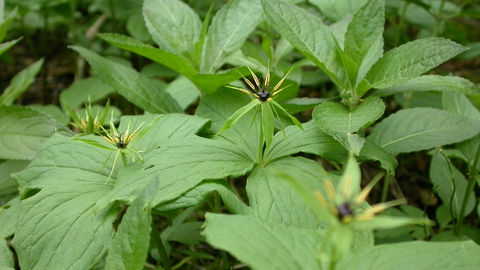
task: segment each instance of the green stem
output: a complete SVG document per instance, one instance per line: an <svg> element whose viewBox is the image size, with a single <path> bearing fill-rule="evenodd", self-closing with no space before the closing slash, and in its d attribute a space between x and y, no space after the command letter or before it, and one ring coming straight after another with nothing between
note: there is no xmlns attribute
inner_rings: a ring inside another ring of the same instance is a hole
<svg viewBox="0 0 480 270"><path fill-rule="evenodd" d="M405 21L406 11L409 4L408 2L405 2L402 8L398 25L398 33L396 37L395 45L398 46L400 43L400 37L405 27Z"/></svg>
<svg viewBox="0 0 480 270"><path fill-rule="evenodd" d="M128 165L127 161L126 154L125 155L122 151L121 153L121 156L123 164L123 166L127 166Z"/></svg>
<svg viewBox="0 0 480 270"><path fill-rule="evenodd" d="M162 264L164 268L164 270L171 270L171 266L163 241L160 236L160 234L154 222L152 220L152 231L151 235L157 249L161 258Z"/></svg>
<svg viewBox="0 0 480 270"><path fill-rule="evenodd" d="M386 202L388 194L390 182L390 175L386 174L384 177L385 180L384 181L382 192L381 200L382 204L384 202Z"/></svg>
<svg viewBox="0 0 480 270"><path fill-rule="evenodd" d="M476 179L478 175L478 168L480 161L480 143L479 143L471 172L469 173L469 177L467 187L465 191L465 194L461 209L459 215L457 231L456 232L458 237L461 233L461 226L463 222L463 219L469 199L472 194L474 190Z"/></svg>
<svg viewBox="0 0 480 270"><path fill-rule="evenodd" d="M436 17L436 22L435 27L433 31L432 36L436 37L439 33L440 28L442 23L443 23L443 11L445 3L445 0L442 0L440 6L439 12L437 16Z"/></svg>
<svg viewBox="0 0 480 270"><path fill-rule="evenodd" d="M258 164L259 166L263 166L263 147L265 142L264 141L264 137L263 130L261 124L260 125L260 132L259 141L258 158Z"/></svg>

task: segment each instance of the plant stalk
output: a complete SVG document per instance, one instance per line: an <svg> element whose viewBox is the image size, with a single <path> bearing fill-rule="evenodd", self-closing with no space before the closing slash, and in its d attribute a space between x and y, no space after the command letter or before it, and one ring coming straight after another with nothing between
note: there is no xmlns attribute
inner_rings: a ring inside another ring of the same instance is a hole
<svg viewBox="0 0 480 270"><path fill-rule="evenodd" d="M162 263L164 270L171 270L171 266L168 257L163 241L160 236L160 234L154 222L152 220L152 226L151 224L152 229L152 233L151 233L153 240L161 258Z"/></svg>
<svg viewBox="0 0 480 270"><path fill-rule="evenodd" d="M479 143L476 154L472 169L469 176L467 187L465 191L465 194L461 209L459 214L458 225L456 229L456 234L458 237L461 233L461 226L463 222L464 213L465 213L468 202L469 199L473 192L475 185L476 179L478 176L478 168L480 161L480 143Z"/></svg>
<svg viewBox="0 0 480 270"><path fill-rule="evenodd" d="M264 137L263 130L261 124L260 125L260 132L259 141L258 158L258 164L259 166L263 166L263 153L264 141Z"/></svg>

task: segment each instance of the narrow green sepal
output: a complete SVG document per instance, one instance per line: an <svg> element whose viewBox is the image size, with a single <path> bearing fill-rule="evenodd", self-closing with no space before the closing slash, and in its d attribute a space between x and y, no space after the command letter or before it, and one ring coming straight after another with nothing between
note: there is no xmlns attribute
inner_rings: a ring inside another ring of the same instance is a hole
<svg viewBox="0 0 480 270"><path fill-rule="evenodd" d="M251 110L261 103L262 102L257 99L253 99L251 102L239 109L233 114L228 118L223 126L217 134L217 135L228 129L234 125L237 121L245 115Z"/></svg>

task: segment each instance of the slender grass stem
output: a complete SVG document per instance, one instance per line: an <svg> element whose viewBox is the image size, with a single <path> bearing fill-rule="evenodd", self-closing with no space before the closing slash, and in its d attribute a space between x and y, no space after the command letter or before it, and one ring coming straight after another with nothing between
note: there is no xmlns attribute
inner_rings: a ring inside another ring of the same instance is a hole
<svg viewBox="0 0 480 270"><path fill-rule="evenodd" d="M157 249L159 253L164 270L170 270L172 269L170 263L163 241L160 236L160 234L154 222L152 220L152 231L151 235Z"/></svg>

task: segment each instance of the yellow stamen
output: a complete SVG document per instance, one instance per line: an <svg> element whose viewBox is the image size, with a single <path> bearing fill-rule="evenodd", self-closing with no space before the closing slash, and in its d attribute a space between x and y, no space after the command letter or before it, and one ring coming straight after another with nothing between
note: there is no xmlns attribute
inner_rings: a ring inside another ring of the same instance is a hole
<svg viewBox="0 0 480 270"><path fill-rule="evenodd" d="M294 68L293 66L277 84L273 89L273 92L275 92L281 85L288 75L293 69Z"/></svg>

